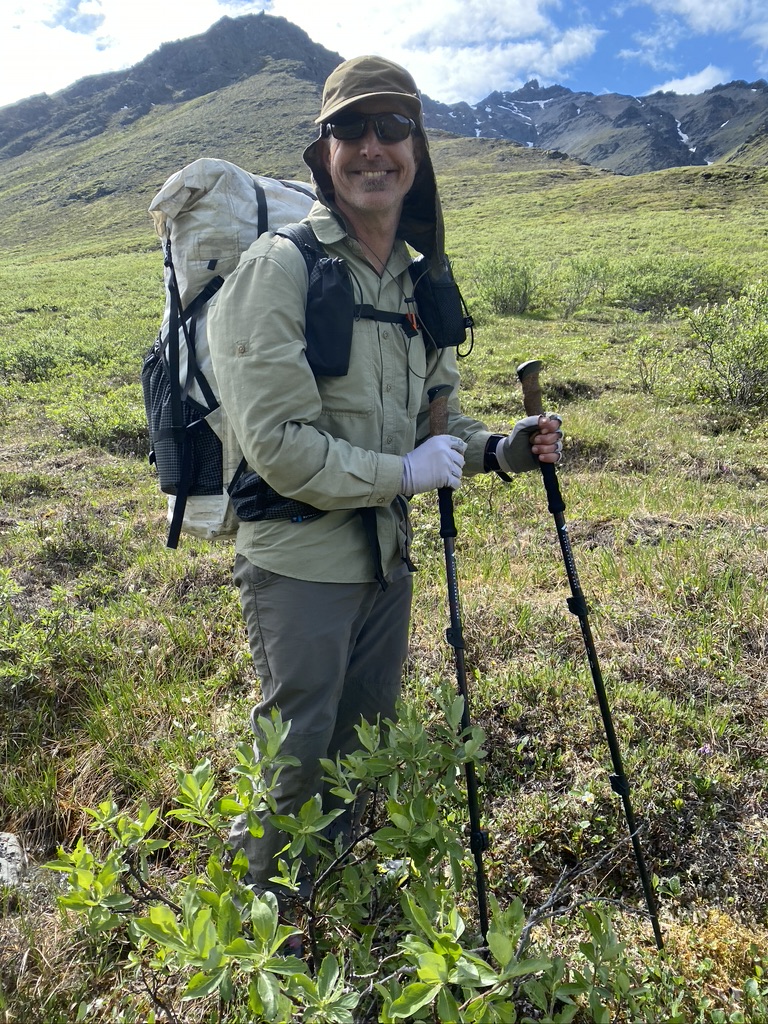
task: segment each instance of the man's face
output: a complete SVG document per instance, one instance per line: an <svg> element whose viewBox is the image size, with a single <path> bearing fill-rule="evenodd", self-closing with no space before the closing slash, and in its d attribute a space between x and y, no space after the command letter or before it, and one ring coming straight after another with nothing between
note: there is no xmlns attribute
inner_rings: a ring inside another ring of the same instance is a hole
<svg viewBox="0 0 768 1024"><path fill-rule="evenodd" d="M369 124L362 138L346 141L329 136L325 153L325 165L333 184L336 202L340 209L352 222L359 217L364 219L389 214L399 216L403 201L413 184L417 167L413 134L400 142L383 142L377 137L373 125ZM362 102L344 111L344 116L389 113L407 114L391 100L377 99Z"/></svg>

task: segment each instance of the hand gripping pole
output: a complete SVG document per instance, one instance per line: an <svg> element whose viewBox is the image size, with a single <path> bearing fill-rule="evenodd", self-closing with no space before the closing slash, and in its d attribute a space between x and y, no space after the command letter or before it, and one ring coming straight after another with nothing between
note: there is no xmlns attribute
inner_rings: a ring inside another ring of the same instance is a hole
<svg viewBox="0 0 768 1024"><path fill-rule="evenodd" d="M464 647L454 543L457 532L455 524L453 505L453 493L450 487L438 488L438 496L440 516L440 535L443 539L450 615L450 627L446 632L447 641L454 649L456 673L459 692L463 700L461 727L463 732L471 727L470 708L464 657ZM474 763L468 760L465 765L465 773L470 824L470 847L476 864L476 885L481 935L486 939L488 931L487 885L482 855L489 845L488 834L481 826L477 781ZM430 405L430 431L433 436L448 433L448 398L451 388L447 385L439 385L428 390Z"/></svg>
<svg viewBox="0 0 768 1024"><path fill-rule="evenodd" d="M548 501L548 509L553 515L572 595L567 603L570 611L578 617L615 772L610 778L612 788L621 797L657 948L663 950L663 942L653 890L644 860L636 822L630 799L630 787L624 769L607 696L588 619L588 607L582 591L572 552L567 526L564 516L565 506L554 464L541 462L540 466ZM521 364L517 371L522 387L525 412L529 416L541 416L544 410L539 382L540 361L533 360Z"/></svg>

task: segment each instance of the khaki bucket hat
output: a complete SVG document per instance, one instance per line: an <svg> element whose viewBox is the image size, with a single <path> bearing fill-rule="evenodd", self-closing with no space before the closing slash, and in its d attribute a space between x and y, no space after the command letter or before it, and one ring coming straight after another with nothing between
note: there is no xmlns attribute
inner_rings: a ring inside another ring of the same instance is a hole
<svg viewBox="0 0 768 1024"><path fill-rule="evenodd" d="M344 109L356 103L373 98L390 98L405 110L422 127L422 105L420 95L414 80L406 69L395 63L377 56L368 55L354 58L339 65L329 76L324 86L321 112L315 123L326 123Z"/></svg>

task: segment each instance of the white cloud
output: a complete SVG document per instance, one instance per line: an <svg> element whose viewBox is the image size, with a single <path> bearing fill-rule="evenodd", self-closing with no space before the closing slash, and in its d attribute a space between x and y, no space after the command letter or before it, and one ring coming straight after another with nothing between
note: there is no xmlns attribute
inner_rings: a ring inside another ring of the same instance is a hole
<svg viewBox="0 0 768 1024"><path fill-rule="evenodd" d="M374 0L366 4L364 18L359 17L360 0L334 0L332 22L328 17L327 8L309 0L273 0L268 12L299 22L312 39L348 58L363 53L381 53L409 68L423 93L445 102L478 101L494 90L516 89L532 76L548 82L566 79L571 63L592 56L601 33L592 26L560 30L544 14L545 7L558 5L552 0L443 0L438 13L428 4L416 5L410 0Z"/></svg>
<svg viewBox="0 0 768 1024"><path fill-rule="evenodd" d="M698 34L732 34L745 39L748 43L755 44L763 49L763 58L768 44L768 9L764 0L647 0L649 7L660 14L669 14L681 18L690 30Z"/></svg>
<svg viewBox="0 0 768 1024"><path fill-rule="evenodd" d="M759 11L764 16L764 5L756 3L752 0L651 0L649 6L659 13L670 13L681 17L696 33L725 32L737 29L747 22L754 21Z"/></svg>
<svg viewBox="0 0 768 1024"><path fill-rule="evenodd" d="M237 15L261 9L262 3L221 3L216 0L126 0L86 0L66 2L55 0L29 0L23 3L0 4L0 104L6 104L39 92L56 92L81 77L124 68L137 62L164 42L200 33L225 14ZM91 25L91 32L77 30Z"/></svg>
<svg viewBox="0 0 768 1024"><path fill-rule="evenodd" d="M671 72L677 69L676 48L686 33L680 23L674 19L665 19L655 23L651 31L636 31L631 38L637 45L637 49L621 49L617 55L622 59L635 61L648 67L658 73Z"/></svg>
<svg viewBox="0 0 768 1024"><path fill-rule="evenodd" d="M649 94L659 91L666 92L673 92L679 95L687 95L698 94L712 88L716 85L732 80L732 71L719 68L713 65L709 65L698 73L664 83L653 87L649 90Z"/></svg>

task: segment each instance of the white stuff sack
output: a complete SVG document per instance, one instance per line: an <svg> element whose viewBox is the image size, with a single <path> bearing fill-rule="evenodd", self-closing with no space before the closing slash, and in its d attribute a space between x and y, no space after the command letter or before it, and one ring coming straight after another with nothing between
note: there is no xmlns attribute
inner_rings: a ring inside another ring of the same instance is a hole
<svg viewBox="0 0 768 1024"><path fill-rule="evenodd" d="M276 180L251 173L228 161L202 157L170 176L148 207L165 253L169 239L182 308L188 306L214 277L226 278L236 268L241 254L265 231L271 231L306 218L315 198L311 186L305 182ZM227 490L241 462L242 452L223 409L215 408L204 417L222 444L221 494L187 496L180 531L210 540L234 535L238 524ZM219 393L211 363L206 326L208 309L215 296L196 313L195 338L196 361L218 401ZM207 409L211 406L194 378L187 387L187 345L182 331L179 344L179 374L181 389L195 402ZM166 301L159 343L167 352L171 299L169 267L165 267ZM176 495L168 494L168 522L172 523L176 504Z"/></svg>

